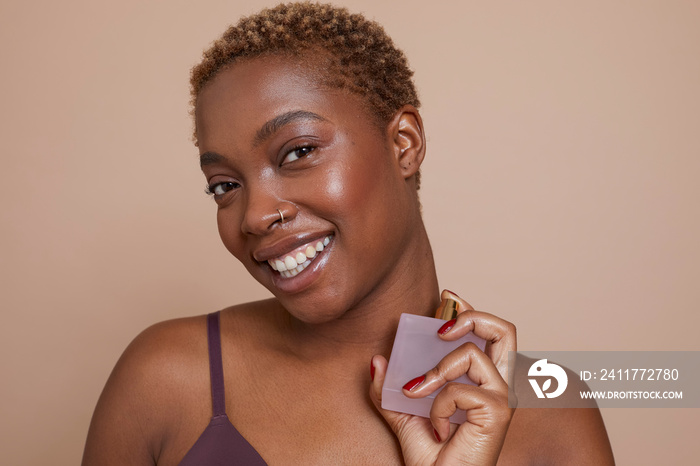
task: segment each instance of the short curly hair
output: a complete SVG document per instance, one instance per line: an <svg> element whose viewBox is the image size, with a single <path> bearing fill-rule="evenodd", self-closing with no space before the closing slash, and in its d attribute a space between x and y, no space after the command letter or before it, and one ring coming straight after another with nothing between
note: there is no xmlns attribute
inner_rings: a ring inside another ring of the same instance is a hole
<svg viewBox="0 0 700 466"><path fill-rule="evenodd" d="M238 60L268 55L304 56L305 64L316 70L321 70L324 83L332 88L344 89L362 96L379 124L387 124L398 109L407 104L419 107L420 103L412 78L413 74L402 51L395 47L391 39L377 22L368 20L360 14L350 14L347 9L325 4L302 2L282 4L251 16L242 18L236 25L232 26L203 53L203 60L192 69L190 81L193 113L201 90L219 71Z"/></svg>

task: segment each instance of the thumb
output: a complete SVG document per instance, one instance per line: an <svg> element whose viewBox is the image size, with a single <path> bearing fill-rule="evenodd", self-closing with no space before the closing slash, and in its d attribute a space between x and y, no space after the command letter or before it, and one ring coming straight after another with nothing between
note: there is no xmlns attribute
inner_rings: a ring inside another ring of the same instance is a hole
<svg viewBox="0 0 700 466"><path fill-rule="evenodd" d="M388 365L387 359L380 355L374 355L371 361L371 373L373 377L370 387L370 397L375 406L399 440L403 445L405 440L411 439L414 445L418 442L422 443L429 439L431 443L434 443L433 430L429 420L421 418L408 414L383 409L381 405L382 401L382 390Z"/></svg>

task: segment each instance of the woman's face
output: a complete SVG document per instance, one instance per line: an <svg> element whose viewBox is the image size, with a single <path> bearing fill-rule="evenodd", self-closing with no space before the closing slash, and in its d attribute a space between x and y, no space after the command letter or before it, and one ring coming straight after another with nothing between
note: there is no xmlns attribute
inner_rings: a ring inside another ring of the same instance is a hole
<svg viewBox="0 0 700 466"><path fill-rule="evenodd" d="M203 170L218 207L218 229L226 248L241 261L254 278L270 290L291 313L306 322L323 322L340 316L345 310L363 303L394 279L419 215L414 184L405 179L400 167L393 137L380 130L357 95L324 87L299 63L289 58L267 57L241 61L220 72L200 93L196 110L197 133ZM286 218L281 223L278 208Z"/></svg>

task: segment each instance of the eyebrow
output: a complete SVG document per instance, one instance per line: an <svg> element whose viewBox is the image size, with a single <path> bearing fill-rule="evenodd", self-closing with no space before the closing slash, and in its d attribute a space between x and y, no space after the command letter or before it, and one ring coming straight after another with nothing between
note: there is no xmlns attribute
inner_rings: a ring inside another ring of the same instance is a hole
<svg viewBox="0 0 700 466"><path fill-rule="evenodd" d="M225 157L215 152L209 151L201 154L200 157L200 167L204 167L206 165L210 165L214 164L219 163L225 160Z"/></svg>
<svg viewBox="0 0 700 466"><path fill-rule="evenodd" d="M253 140L254 147L260 144L279 130L286 125L298 120L328 121L324 118L316 113L302 110L297 110L284 113L266 122L256 133ZM210 151L200 154L200 167L224 162L227 159L222 155L216 152Z"/></svg>
<svg viewBox="0 0 700 466"><path fill-rule="evenodd" d="M297 110L284 113L266 122L257 132L253 140L253 146L257 146L276 132L286 125L298 120L305 120L328 121L324 118L316 113L302 110Z"/></svg>

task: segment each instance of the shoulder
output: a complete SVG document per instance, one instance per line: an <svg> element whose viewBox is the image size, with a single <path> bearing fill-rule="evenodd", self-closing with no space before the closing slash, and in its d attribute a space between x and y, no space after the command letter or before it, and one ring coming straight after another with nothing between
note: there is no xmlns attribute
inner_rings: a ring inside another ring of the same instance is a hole
<svg viewBox="0 0 700 466"><path fill-rule="evenodd" d="M240 360L252 351L272 351L279 346L288 332L289 320L289 314L276 299L261 300L235 306L222 310L220 314L221 335L224 352L231 356Z"/></svg>
<svg viewBox="0 0 700 466"><path fill-rule="evenodd" d="M155 324L142 331L127 347L114 368L107 385L115 384L120 385L126 384L133 389L153 388L155 383L171 385L178 385L182 382L186 382L188 373L200 366L202 361L207 359L206 315L165 321Z"/></svg>
<svg viewBox="0 0 700 466"><path fill-rule="evenodd" d="M206 316L198 316L158 323L141 332L127 347L116 364L98 401L90 426L85 451L84 464L153 464L153 458L157 457L170 428L179 425L174 422L181 411L172 408L184 399L196 399L190 395L206 389L208 383L207 362Z"/></svg>
<svg viewBox="0 0 700 466"><path fill-rule="evenodd" d="M156 459L184 453L206 426L211 416L211 394L209 376L209 360L206 314L192 317L169 320L152 325L137 335L124 351L110 375L96 406L89 430L82 464L135 464L154 464ZM240 328L248 321L254 322L253 316L273 304L246 303L221 311L221 327ZM237 338L228 343L230 349L236 350Z"/></svg>
<svg viewBox="0 0 700 466"><path fill-rule="evenodd" d="M521 383L527 379L527 370L537 361L518 355L519 359L516 368L516 382L510 381L518 398L518 407L515 411L502 453L503 464L511 464L506 459L519 458L514 464L523 464L523 457L529 458L531 463L542 464L558 464L595 465L614 464L612 451L602 417L595 403L590 401L584 406L575 396L587 386L581 381L567 368L563 367L568 376L568 385L566 391L557 399L538 400L529 383Z"/></svg>
<svg viewBox="0 0 700 466"><path fill-rule="evenodd" d="M205 428L211 416L211 395L206 314L160 322L145 329L128 345L115 366L98 401L90 426L83 459L83 465L154 464L159 459L171 459L182 456ZM221 311L221 328L222 340L232 356L244 356L257 335L264 335L266 330L272 329L282 313L274 311L280 308L275 299L238 305Z"/></svg>
<svg viewBox="0 0 700 466"><path fill-rule="evenodd" d="M209 379L207 315L200 315L160 322L150 326L137 335L124 351L113 369L98 403L96 414L105 403L119 404L120 409L133 411L141 416L149 416L149 425L154 425L153 421L164 419L167 423L168 408L174 404L179 407L183 400L190 399L192 394L205 390L205 402L209 403ZM245 341L243 337L253 328L262 327L256 330L262 332L271 325L264 322L271 319L269 310L276 305L275 299L242 304L220 311L222 339L230 332L238 334L241 338L227 338L227 344L231 350Z"/></svg>
<svg viewBox="0 0 700 466"><path fill-rule="evenodd" d="M167 408L170 403L181 403L186 396L204 387L208 393L209 381L209 365L207 323L207 314L170 320L154 324L142 331L127 347L121 356L107 382L105 392L110 393L115 392L122 397L133 398L131 402L140 405L139 407L152 412L160 408ZM266 301L241 304L220 311L220 332L224 340L228 333L246 334L246 329L260 324L262 311L271 305ZM243 342L243 338L229 338L233 347Z"/></svg>
<svg viewBox="0 0 700 466"><path fill-rule="evenodd" d="M207 314L191 317L169 320L154 324L138 334L125 350L117 363L108 383L124 380L137 386L150 385L156 382L169 388L187 387L193 376L202 375L206 376L208 385L208 355ZM222 337L231 332L243 335L252 327L266 327L265 319L270 319L268 309L276 304L275 299L246 303L230 307L220 311L220 326Z"/></svg>

